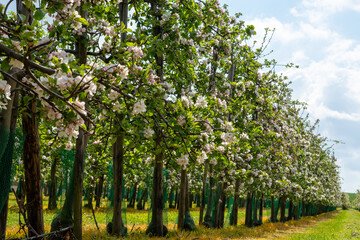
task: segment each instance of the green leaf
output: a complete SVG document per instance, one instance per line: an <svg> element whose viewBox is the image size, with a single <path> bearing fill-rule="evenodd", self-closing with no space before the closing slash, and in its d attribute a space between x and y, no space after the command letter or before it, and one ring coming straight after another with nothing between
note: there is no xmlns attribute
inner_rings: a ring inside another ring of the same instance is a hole
<svg viewBox="0 0 360 240"><path fill-rule="evenodd" d="M54 30L49 33L49 37L51 38L55 37L56 32Z"/></svg>
<svg viewBox="0 0 360 240"><path fill-rule="evenodd" d="M26 16L22 14L18 14L18 15L22 22L25 22L26 18Z"/></svg>
<svg viewBox="0 0 360 240"><path fill-rule="evenodd" d="M45 14L42 10L38 9L39 10L36 10L33 17L35 17L33 18L39 21L43 19L45 15Z"/></svg>
<svg viewBox="0 0 360 240"><path fill-rule="evenodd" d="M89 25L89 24L87 20L83 18L76 18L75 20L83 24L84 25Z"/></svg>
<svg viewBox="0 0 360 240"><path fill-rule="evenodd" d="M25 95L22 99L24 104L27 105L29 104L30 98L28 95Z"/></svg>
<svg viewBox="0 0 360 240"><path fill-rule="evenodd" d="M68 66L66 65L68 64L62 63L61 66L62 71L67 73L69 70Z"/></svg>
<svg viewBox="0 0 360 240"><path fill-rule="evenodd" d="M28 1L30 0L26 1L25 0L25 5L27 9L30 9L32 5L32 1Z"/></svg>
<svg viewBox="0 0 360 240"><path fill-rule="evenodd" d="M6 72L11 69L10 68L10 67L8 59L7 59L3 61L2 60L1 66L1 70L5 72Z"/></svg>

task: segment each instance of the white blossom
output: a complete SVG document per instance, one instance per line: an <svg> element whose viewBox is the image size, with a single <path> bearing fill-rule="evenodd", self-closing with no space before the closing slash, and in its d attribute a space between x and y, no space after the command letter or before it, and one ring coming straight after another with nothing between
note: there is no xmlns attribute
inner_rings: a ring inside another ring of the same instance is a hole
<svg viewBox="0 0 360 240"><path fill-rule="evenodd" d="M134 104L132 114L135 115L141 113L146 112L146 107L145 103L143 99L141 99L141 100L137 102Z"/></svg>
<svg viewBox="0 0 360 240"><path fill-rule="evenodd" d="M66 151L67 150L71 150L73 147L73 143L70 141L68 141L65 146Z"/></svg>
<svg viewBox="0 0 360 240"><path fill-rule="evenodd" d="M11 67L12 68L17 68L22 69L24 66L25 65L21 62L13 58L12 57L9 63L9 64Z"/></svg>
<svg viewBox="0 0 360 240"><path fill-rule="evenodd" d="M234 133L223 133L222 132L221 137L225 142L229 143L233 143L236 139L236 137Z"/></svg>
<svg viewBox="0 0 360 240"><path fill-rule="evenodd" d="M221 153L223 153L225 150L224 146L220 146L216 149Z"/></svg>
<svg viewBox="0 0 360 240"><path fill-rule="evenodd" d="M209 163L212 165L216 165L217 164L217 160L214 158L212 158Z"/></svg>
<svg viewBox="0 0 360 240"><path fill-rule="evenodd" d="M181 126L184 126L186 123L185 117L184 116L180 116L178 119L177 123Z"/></svg>
<svg viewBox="0 0 360 240"><path fill-rule="evenodd" d="M206 99L202 96L199 96L196 101L195 106L196 107L207 107L207 103Z"/></svg>
<svg viewBox="0 0 360 240"><path fill-rule="evenodd" d="M188 164L189 160L189 155L187 154L185 154L180 157L176 159L176 160L178 164L178 165L182 166L183 169L186 169L186 165Z"/></svg>
<svg viewBox="0 0 360 240"><path fill-rule="evenodd" d="M246 134L248 133L241 133L240 136L240 138L245 139L249 139L248 135Z"/></svg>
<svg viewBox="0 0 360 240"><path fill-rule="evenodd" d="M151 126L148 126L144 131L144 136L149 139L150 138L151 138L154 133L154 130L149 127Z"/></svg>
<svg viewBox="0 0 360 240"><path fill-rule="evenodd" d="M110 100L114 100L118 98L118 93L115 91L111 90L108 96Z"/></svg>
<svg viewBox="0 0 360 240"><path fill-rule="evenodd" d="M202 151L198 158L197 159L197 160L199 164L203 164L204 162L208 157L206 153L207 152Z"/></svg>

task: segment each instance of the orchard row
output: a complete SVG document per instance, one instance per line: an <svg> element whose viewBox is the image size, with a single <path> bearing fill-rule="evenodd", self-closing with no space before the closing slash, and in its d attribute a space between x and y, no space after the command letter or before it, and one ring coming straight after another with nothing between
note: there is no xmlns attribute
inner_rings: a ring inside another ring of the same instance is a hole
<svg viewBox="0 0 360 240"><path fill-rule="evenodd" d="M225 199L233 196L236 202L241 198L264 200L280 198L282 207L287 198L293 206L318 206L319 213L329 206L336 206L340 197L339 169L328 140L315 132L319 123L312 124L305 112L306 105L292 98L290 84L285 76L276 73L277 61L267 59L266 49L272 32L268 31L259 47L254 47L251 38L255 33L254 28L241 21L241 13L231 17L226 7L222 7L217 0L101 0L41 1L40 6L33 0L17 1L17 13L12 13L7 5L1 5L0 46L1 73L0 80L1 137L0 156L3 162L12 160L6 155L14 148L15 128L21 126L25 137L22 160L24 170L18 169L17 180L24 176L27 200L31 199L32 207L26 209L30 225L29 236L44 233L41 182L49 183L53 192L57 178L61 178L60 153L74 148L75 154L70 187L62 212L53 221L52 230L71 225L78 240L82 237L82 199L84 190L93 191L97 182L112 181L114 209L110 233L117 235L125 233L120 212L123 188L138 187L149 189L152 200L152 218L148 230L152 235L164 236L162 216L165 190L179 192L179 206L178 229L184 229L189 193L201 195L200 222L205 209L205 189L209 190L207 197L207 209L204 221L209 227L223 227ZM247 225L252 227L251 210L250 204L247 210ZM164 169L167 174L164 190Z"/></svg>

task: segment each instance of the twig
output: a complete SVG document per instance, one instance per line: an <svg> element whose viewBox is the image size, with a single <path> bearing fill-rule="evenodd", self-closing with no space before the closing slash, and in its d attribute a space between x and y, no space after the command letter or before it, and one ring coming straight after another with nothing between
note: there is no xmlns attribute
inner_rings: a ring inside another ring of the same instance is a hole
<svg viewBox="0 0 360 240"><path fill-rule="evenodd" d="M91 208L93 216L96 226L99 232L101 230L99 229L95 214L92 204L91 203Z"/></svg>
<svg viewBox="0 0 360 240"><path fill-rule="evenodd" d="M130 233L133 231L135 224L133 224L132 229L131 227Z"/></svg>
<svg viewBox="0 0 360 240"><path fill-rule="evenodd" d="M23 239L26 240L31 240L41 238L45 236L52 235L56 235L62 232L68 231L72 230L72 227L66 227L68 228L64 228L56 231L51 232L36 236L28 238Z"/></svg>
<svg viewBox="0 0 360 240"><path fill-rule="evenodd" d="M90 122L94 127L95 125L95 123L85 114L83 114L78 106L75 107L74 105L70 103L62 96L44 86L35 76L29 68L30 67L26 66L26 70L30 77L34 80L37 85L50 95L62 101L67 105L74 111L82 118L86 121Z"/></svg>
<svg viewBox="0 0 360 240"><path fill-rule="evenodd" d="M12 192L14 193L19 209L19 211L22 215L24 219L25 223L29 230L30 231L31 231L37 236L39 235L34 229L29 222L27 218L23 209L22 205L18 199L18 198L14 189L12 187Z"/></svg>
<svg viewBox="0 0 360 240"><path fill-rule="evenodd" d="M28 90L31 90L31 87L25 84L16 78L9 74L1 70L0 71L5 77L9 78L14 81L18 83L20 85ZM25 70L23 73L24 77L25 75ZM19 73L18 71L16 74Z"/></svg>

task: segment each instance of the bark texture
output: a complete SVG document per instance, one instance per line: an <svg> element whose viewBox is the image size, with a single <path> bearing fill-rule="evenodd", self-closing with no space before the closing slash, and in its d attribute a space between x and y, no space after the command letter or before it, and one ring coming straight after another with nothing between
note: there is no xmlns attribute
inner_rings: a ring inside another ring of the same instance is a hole
<svg viewBox="0 0 360 240"><path fill-rule="evenodd" d="M122 193L123 171L123 158L124 154L123 149L125 133L122 130L117 137L116 135L116 140L113 146L113 164L114 198L114 209L112 223L112 234L118 236L122 236L126 235L127 229L124 227L121 214L122 198Z"/></svg>
<svg viewBox="0 0 360 240"><path fill-rule="evenodd" d="M26 199L27 203L26 204L27 215L29 222L33 229L29 229L28 236L34 236L44 233L43 210L42 191L41 185L40 160L41 162L40 156L39 133L36 112L37 114L37 103L35 99L31 97L29 104L24 112L23 111L22 118L23 132L26 137L24 142L23 151L23 158L25 173Z"/></svg>

